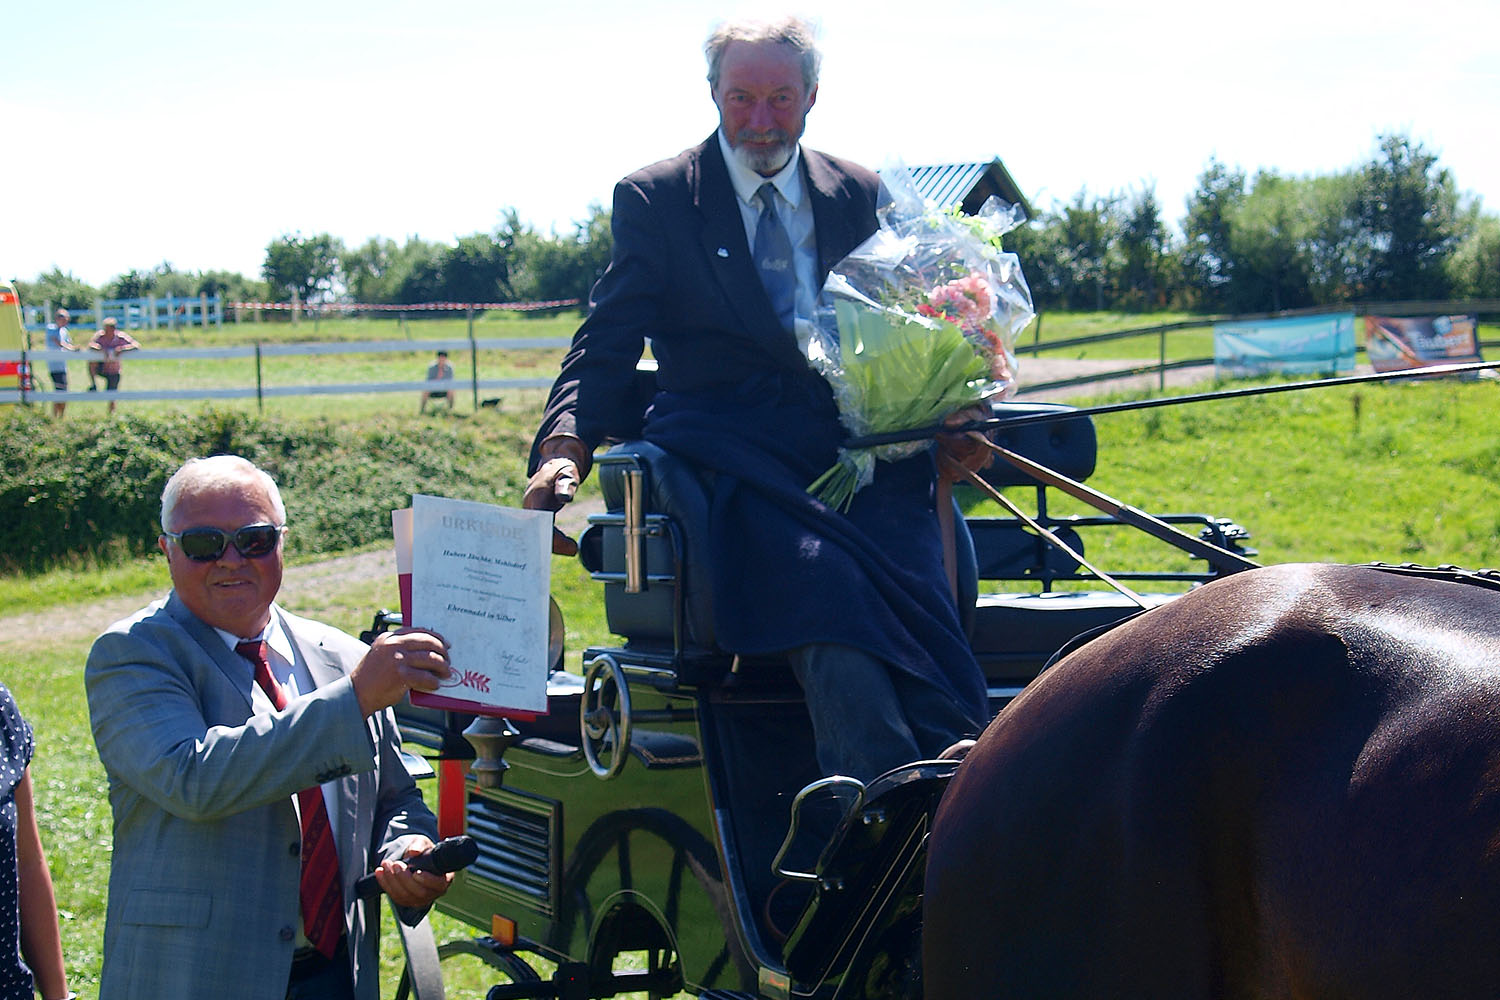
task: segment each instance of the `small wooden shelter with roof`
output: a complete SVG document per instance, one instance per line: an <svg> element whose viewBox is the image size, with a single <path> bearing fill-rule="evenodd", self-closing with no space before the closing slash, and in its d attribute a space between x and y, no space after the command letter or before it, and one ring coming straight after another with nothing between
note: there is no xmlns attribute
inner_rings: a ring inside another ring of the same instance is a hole
<svg viewBox="0 0 1500 1000"><path fill-rule="evenodd" d="M908 167L919 193L925 198L942 206L959 203L965 213L976 214L987 199L993 195L1008 203L1020 206L1029 220L1033 214L1030 204L1010 175L1000 159L996 156L992 161Z"/></svg>

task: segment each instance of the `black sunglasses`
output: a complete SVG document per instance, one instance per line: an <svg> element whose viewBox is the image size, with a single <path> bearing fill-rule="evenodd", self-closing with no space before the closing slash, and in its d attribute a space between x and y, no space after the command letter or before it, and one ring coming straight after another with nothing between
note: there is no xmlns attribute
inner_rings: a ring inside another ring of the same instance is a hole
<svg viewBox="0 0 1500 1000"><path fill-rule="evenodd" d="M194 561L208 562L218 560L231 542L242 557L252 559L265 557L275 549L279 538L287 527L266 523L258 523L244 526L231 533L215 527L190 528L180 532L163 531L164 536L174 539L185 556Z"/></svg>

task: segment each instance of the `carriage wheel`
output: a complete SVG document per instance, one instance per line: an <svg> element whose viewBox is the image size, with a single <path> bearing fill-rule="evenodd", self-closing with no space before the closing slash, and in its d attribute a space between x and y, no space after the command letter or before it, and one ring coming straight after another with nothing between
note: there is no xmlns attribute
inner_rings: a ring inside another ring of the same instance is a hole
<svg viewBox="0 0 1500 1000"><path fill-rule="evenodd" d="M503 973L509 983L539 982L540 977L522 957L504 948L492 938L483 936L472 938L459 938L439 945L437 951L447 1000L465 1000L485 997L489 989L497 983L495 972ZM407 1000L410 989L408 974L404 969L395 993L395 1000Z"/></svg>
<svg viewBox="0 0 1500 1000"><path fill-rule="evenodd" d="M738 948L728 896L713 846L693 827L675 814L656 808L620 810L599 818L581 837L562 878L565 891L553 946L564 951L577 934L588 934L588 964L598 971L611 967L621 954L640 955L657 988L647 991L652 1000L673 996L682 989L681 957L676 950L676 935L686 920L691 927L707 918L716 924L719 946L702 977L721 987L754 980L749 965ZM631 893L647 893L641 879L654 874L661 876L648 906L632 900ZM712 914L690 911L693 904L684 900L696 887Z"/></svg>
<svg viewBox="0 0 1500 1000"><path fill-rule="evenodd" d="M618 775L628 757L633 722L630 696L624 672L612 655L602 654L586 664L583 692L580 702L581 743L586 760L591 770L602 779L608 780Z"/></svg>

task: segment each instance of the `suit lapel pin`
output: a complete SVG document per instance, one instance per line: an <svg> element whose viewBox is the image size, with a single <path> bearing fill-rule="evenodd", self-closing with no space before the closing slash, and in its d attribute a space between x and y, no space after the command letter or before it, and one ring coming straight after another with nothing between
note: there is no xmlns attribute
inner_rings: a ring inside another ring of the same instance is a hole
<svg viewBox="0 0 1500 1000"><path fill-rule="evenodd" d="M723 258L729 258L729 252L727 248L719 247L716 252L718 257Z"/></svg>

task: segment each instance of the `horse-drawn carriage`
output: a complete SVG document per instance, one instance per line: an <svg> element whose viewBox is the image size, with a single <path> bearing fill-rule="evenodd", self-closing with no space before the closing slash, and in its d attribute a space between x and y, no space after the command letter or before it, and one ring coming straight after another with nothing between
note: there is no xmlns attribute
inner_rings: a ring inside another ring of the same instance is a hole
<svg viewBox="0 0 1500 1000"><path fill-rule="evenodd" d="M500 997L601 997L627 991L667 997L681 991L712 998L911 997L920 995L920 906L927 830L957 761L921 761L863 784L818 774L803 698L784 661L735 657L716 646L697 554L707 527L705 492L692 471L646 442L617 446L595 460L607 512L590 516L579 557L602 586L609 630L624 641L583 651L581 674L565 672L559 648L548 687L548 713L533 719L477 717L409 707L397 710L406 740L435 758L440 829L445 837L465 832L479 844L479 859L459 874L438 908L476 928L476 938L444 943L441 954L479 956L507 979L488 994ZM1065 643L1172 598L1079 586L1085 536L1121 524L1115 515L1054 514L1046 485L1013 465L997 462L984 475L996 487L1034 487L1036 521L1075 551L1071 556L1006 515L958 518L958 600L996 712L1022 690ZM993 435L998 443L1078 483L1093 472L1097 446L1091 418L1051 404L999 404L997 414L1020 419ZM1119 581L1173 581L1179 590L1250 565L1240 550L1245 531L1222 518L1195 514L1167 516L1208 565L1177 559L1178 569L1112 573ZM557 966L544 981L529 962L534 955ZM380 613L369 635L396 624L396 615Z"/></svg>

